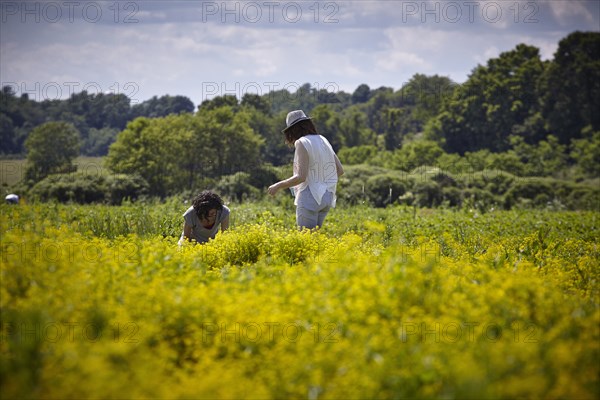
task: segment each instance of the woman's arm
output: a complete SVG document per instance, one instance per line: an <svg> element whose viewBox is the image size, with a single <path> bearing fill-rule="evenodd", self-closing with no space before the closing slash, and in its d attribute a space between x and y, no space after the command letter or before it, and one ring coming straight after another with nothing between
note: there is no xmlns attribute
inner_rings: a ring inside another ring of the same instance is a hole
<svg viewBox="0 0 600 400"><path fill-rule="evenodd" d="M336 168L337 175L338 177L343 175L344 173L343 167L337 155L334 153Z"/></svg>
<svg viewBox="0 0 600 400"><path fill-rule="evenodd" d="M298 139L295 143L296 152L298 163L297 167L293 176L285 180L280 181L272 185L268 189L268 193L271 195L275 195L279 190L284 189L295 186L305 181L308 174L308 170L309 158L307 150L301 142Z"/></svg>

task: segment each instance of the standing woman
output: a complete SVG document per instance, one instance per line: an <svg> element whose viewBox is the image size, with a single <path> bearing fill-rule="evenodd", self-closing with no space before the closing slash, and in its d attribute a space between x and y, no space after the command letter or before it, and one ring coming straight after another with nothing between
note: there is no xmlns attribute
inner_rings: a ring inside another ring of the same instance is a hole
<svg viewBox="0 0 600 400"><path fill-rule="evenodd" d="M280 181L268 187L268 193L273 196L281 189L292 188L292 192L295 196L296 214L297 227L311 229L321 227L330 208L336 205L336 188L339 176L343 175L343 169L342 165L327 139L319 134L310 118L301 110L296 110L288 113L286 120L286 127L283 131L286 143L295 148L293 171L293 176L285 180Z"/></svg>
<svg viewBox="0 0 600 400"><path fill-rule="evenodd" d="M194 241L197 243L204 243L209 241L209 239L214 239L220 228L222 232L229 228L229 219L230 211L228 207L223 204L223 200L215 192L204 190L193 199L192 206L183 214L184 224L183 231L179 242L180 246L185 240L190 241Z"/></svg>

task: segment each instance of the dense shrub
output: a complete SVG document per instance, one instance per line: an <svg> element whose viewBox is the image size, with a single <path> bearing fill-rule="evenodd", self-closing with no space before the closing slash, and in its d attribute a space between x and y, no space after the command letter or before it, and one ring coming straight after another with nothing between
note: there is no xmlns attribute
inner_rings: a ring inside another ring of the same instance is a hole
<svg viewBox="0 0 600 400"><path fill-rule="evenodd" d="M434 207L439 205L442 203L443 197L442 188L436 182L432 181L423 181L415 184L413 189L413 193L415 197L414 204L420 207Z"/></svg>
<svg viewBox="0 0 600 400"><path fill-rule="evenodd" d="M599 206L598 201L600 194L600 189L590 186L549 178L527 179L523 178L516 181L507 192L505 196L505 208L511 208L517 206L526 208L539 207L565 208L574 210L579 209L597 210Z"/></svg>
<svg viewBox="0 0 600 400"><path fill-rule="evenodd" d="M365 187L371 203L377 207L383 207L389 204L393 204L398 198L406 192L407 186L407 180L402 180L399 175L392 173L385 174L379 174L368 178Z"/></svg>
<svg viewBox="0 0 600 400"><path fill-rule="evenodd" d="M530 179L520 179L515 182L507 192L505 196L505 205L507 209L517 205L528 207L531 206L544 206L546 203L555 198L555 187L556 181L552 179Z"/></svg>
<svg viewBox="0 0 600 400"><path fill-rule="evenodd" d="M463 191L456 187L452 186L442 187L442 193L443 201L447 206L454 207L461 207L463 200Z"/></svg>
<svg viewBox="0 0 600 400"><path fill-rule="evenodd" d="M72 202L82 204L97 202L103 202L106 197L106 181L105 177L98 175L64 174L55 174L47 177L34 185L29 193L34 200L45 201Z"/></svg>
<svg viewBox="0 0 600 400"><path fill-rule="evenodd" d="M246 172L238 172L234 174L223 176L218 182L216 186L216 191L222 196L233 200L240 201L250 198L257 198L261 195L259 189L251 185L252 178L250 174Z"/></svg>
<svg viewBox="0 0 600 400"><path fill-rule="evenodd" d="M107 178L106 182L108 194L107 197L111 204L119 205L126 199L133 200L137 200L139 197L148 195L149 189L148 183L141 177L137 175L115 174Z"/></svg>
<svg viewBox="0 0 600 400"><path fill-rule="evenodd" d="M88 174L55 174L47 177L36 184L29 190L28 194L34 200L46 202L50 201L75 203L82 204L106 202L117 205L126 199L135 200L148 194L148 184L143 178L133 175L119 174L111 176Z"/></svg>
<svg viewBox="0 0 600 400"><path fill-rule="evenodd" d="M493 194L486 190L475 187L470 188L466 188L462 193L463 199L463 205L468 207L477 209L481 211L487 210L496 207L501 206L502 203L501 198L493 195Z"/></svg>
<svg viewBox="0 0 600 400"><path fill-rule="evenodd" d="M498 170L491 174L484 174L483 179L486 183L485 188L491 193L495 195L502 195L506 193L516 180L520 179L519 178L505 171Z"/></svg>
<svg viewBox="0 0 600 400"><path fill-rule="evenodd" d="M360 180L356 179L350 179L346 176L342 176L338 183L337 191L337 195L338 199L342 199L344 203L351 205L361 204L368 201L367 195L365 189L365 181Z"/></svg>
<svg viewBox="0 0 600 400"><path fill-rule="evenodd" d="M402 145L402 147L394 151L391 164L387 166L394 169L410 170L425 165L436 165L440 157L444 152L437 142L426 140L417 140Z"/></svg>
<svg viewBox="0 0 600 400"><path fill-rule="evenodd" d="M357 165L355 166L347 166L344 168L345 172L338 182L338 187L337 191L338 197L348 204L360 204L369 201L366 187L367 181L370 177L380 174L384 174L389 172L387 169L368 165Z"/></svg>
<svg viewBox="0 0 600 400"><path fill-rule="evenodd" d="M268 187L279 180L278 173L276 168L269 164L262 164L249 170L249 176L247 180L248 183L256 188L261 189Z"/></svg>
<svg viewBox="0 0 600 400"><path fill-rule="evenodd" d="M600 189L581 185L573 185L575 186L566 198L566 203L569 209L576 210L593 210L600 211Z"/></svg>
<svg viewBox="0 0 600 400"><path fill-rule="evenodd" d="M431 179L443 188L450 187L457 187L459 183L458 182L454 177L453 175L447 172L443 172L441 171L432 176Z"/></svg>
<svg viewBox="0 0 600 400"><path fill-rule="evenodd" d="M367 162L373 158L378 152L377 147L372 145L362 145L364 146L346 147L343 148L339 151L338 156L340 160L343 164L351 165L362 164Z"/></svg>

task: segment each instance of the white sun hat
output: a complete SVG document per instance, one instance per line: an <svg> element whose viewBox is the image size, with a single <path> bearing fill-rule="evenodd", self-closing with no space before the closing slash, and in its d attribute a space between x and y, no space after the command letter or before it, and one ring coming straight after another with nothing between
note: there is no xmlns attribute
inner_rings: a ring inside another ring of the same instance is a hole
<svg viewBox="0 0 600 400"><path fill-rule="evenodd" d="M286 119L286 128L281 132L284 132L297 123L306 120L310 120L311 118L306 116L306 114L301 110L295 110L288 113Z"/></svg>

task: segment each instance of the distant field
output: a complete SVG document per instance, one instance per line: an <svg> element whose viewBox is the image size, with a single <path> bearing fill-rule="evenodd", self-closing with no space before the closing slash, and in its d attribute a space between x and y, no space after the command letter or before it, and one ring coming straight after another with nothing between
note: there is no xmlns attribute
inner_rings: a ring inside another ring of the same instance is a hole
<svg viewBox="0 0 600 400"><path fill-rule="evenodd" d="M24 177L25 173L26 159L14 159L12 160L0 160L0 185L3 187L10 187L20 182ZM78 167L78 171L88 174L108 174L104 166L103 168L103 157L78 157L74 162Z"/></svg>

